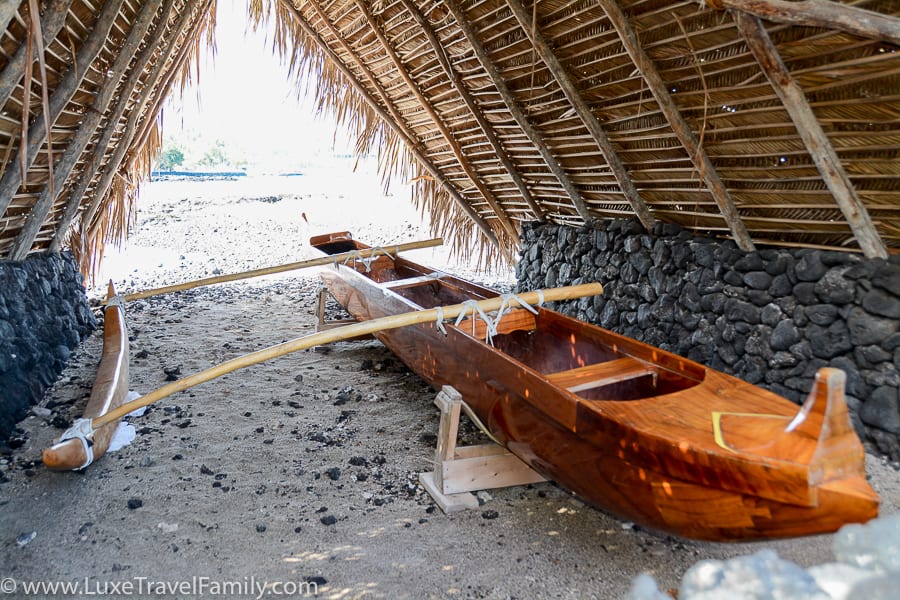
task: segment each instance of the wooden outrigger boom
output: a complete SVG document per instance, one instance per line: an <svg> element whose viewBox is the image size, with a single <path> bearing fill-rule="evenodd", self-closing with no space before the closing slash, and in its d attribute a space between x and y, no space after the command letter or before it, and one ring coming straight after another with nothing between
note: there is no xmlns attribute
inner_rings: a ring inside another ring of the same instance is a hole
<svg viewBox="0 0 900 600"><path fill-rule="evenodd" d="M128 395L128 376L129 346L123 305L111 281L108 287L107 305L104 311L104 339L101 359L93 388L82 418L52 446L43 451L42 460L47 467L54 470L82 470L106 452L118 425L118 420L109 421L103 427L91 428L91 420L108 413L125 402Z"/></svg>
<svg viewBox="0 0 900 600"><path fill-rule="evenodd" d="M182 291L215 284L235 281L329 264L334 262L347 261L359 259L366 260L373 257L395 255L400 252L443 245L443 238L432 239L405 243L382 247L369 248L361 251L352 251L339 255L317 258L230 274L226 274L132 293L125 295L125 300L129 302L153 296Z"/></svg>

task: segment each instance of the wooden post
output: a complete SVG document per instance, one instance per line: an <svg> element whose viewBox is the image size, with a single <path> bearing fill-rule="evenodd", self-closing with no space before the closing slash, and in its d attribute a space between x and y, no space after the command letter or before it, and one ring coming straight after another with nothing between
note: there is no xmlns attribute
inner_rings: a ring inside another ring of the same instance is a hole
<svg viewBox="0 0 900 600"><path fill-rule="evenodd" d="M545 478L502 446L493 443L462 447L457 446L459 422L464 402L459 392L451 386L444 386L433 401L441 412L433 472L420 473L419 480L445 514L479 507L478 498L469 492L543 482Z"/></svg>
<svg viewBox="0 0 900 600"><path fill-rule="evenodd" d="M782 60L774 44L758 18L739 11L731 11L736 21L738 28L754 57L787 111L826 185L840 208L865 256L887 258L887 251L864 205L858 196L834 149L811 108L802 89L793 78Z"/></svg>
<svg viewBox="0 0 900 600"><path fill-rule="evenodd" d="M108 70L108 75L104 80L91 108L74 135L69 141L60 161L53 169L53 181L47 183L37 201L32 208L9 253L9 259L16 261L26 257L55 201L85 148L91 140L102 117L106 112L122 76L128 68L136 51L149 30L158 9L157 3L145 3L125 42L119 50L115 60ZM133 68L132 73L140 74L145 63L139 59ZM163 19L167 16L175 0L168 0ZM149 55L152 48L149 43L143 54ZM130 91L131 87L121 86L124 91Z"/></svg>
<svg viewBox="0 0 900 600"><path fill-rule="evenodd" d="M707 4L716 9L731 8L771 21L813 27L819 27L847 32L865 38L881 40L900 46L900 18L835 1L823 0L804 0L800 1L778 0L707 0Z"/></svg>
<svg viewBox="0 0 900 600"><path fill-rule="evenodd" d="M412 16L430 43L433 52L445 75L449 79L481 129L501 164L538 221L545 221L544 214L540 206L536 203L523 179L496 135L493 128L463 82L450 63L445 51L432 26L410 0L400 0L404 7Z"/></svg>
<svg viewBox="0 0 900 600"><path fill-rule="evenodd" d="M447 127L443 120L409 75L405 66L395 51L387 38L373 18L368 6L363 0L356 0L356 5L363 14L372 32L376 35L388 57L398 70L398 74L404 81L411 92L439 130L450 148L460 166L475 187L494 212L496 217L511 239L517 242L519 236L518 232L503 208L496 199L469 162L452 133Z"/></svg>
<svg viewBox="0 0 900 600"><path fill-rule="evenodd" d="M570 77L548 43L539 30L536 23L531 23L531 17L520 0L506 0L523 32L531 41L535 51L539 55L574 110L597 144L623 193L645 229L652 231L655 220L641 197L603 128L579 92L575 84Z"/></svg>
<svg viewBox="0 0 900 600"><path fill-rule="evenodd" d="M457 25L466 37L482 67L491 80L513 118L538 151L550 171L557 179L570 198L576 211L585 222L590 222L593 218L577 188L551 151L541 135L531 123L529 118L521 108L469 22L467 17L460 7L457 0L445 0L445 4L455 18Z"/></svg>
<svg viewBox="0 0 900 600"><path fill-rule="evenodd" d="M117 17L124 0L109 0L104 5L89 35L76 55L75 63L69 67L50 97L48 114L51 127L77 90L94 60L101 50ZM23 141L9 164L17 164L24 155L26 169L30 168L47 137L48 133L44 117L40 114L35 117L33 126L29 127L28 139ZM22 182L23 174L21 169L8 168L0 179L0 216L5 212Z"/></svg>
<svg viewBox="0 0 900 600"><path fill-rule="evenodd" d="M361 84L353 73L307 21L304 15L291 3L284 4L305 34L313 40L323 53L327 55L350 84L362 97L366 103L397 135L406 140L408 149L434 180L441 185L458 206L475 224L482 233L495 247L500 248L500 244L492 229L486 222L465 200L451 182L447 180L420 148L417 140L408 138L404 133L402 123L394 121L367 90ZM359 66L365 64L356 55L351 53L354 60ZM311 3L315 8L317 3Z"/></svg>
<svg viewBox="0 0 900 600"><path fill-rule="evenodd" d="M5 106L9 98L24 75L27 51L26 43L24 41L16 50L9 62L0 73L0 107ZM44 42L44 52L52 44L65 22L69 8L73 0L52 0L47 6L41 19L42 38ZM5 0L4 8L11 7L14 15L17 5L17 0Z"/></svg>
<svg viewBox="0 0 900 600"><path fill-rule="evenodd" d="M753 242L738 212L726 187L719 176L713 163L677 107L656 67L639 42L632 26L616 0L600 0L600 3L618 34L626 50L645 81L676 136L686 151L716 202L734 240L740 249L749 252L755 250Z"/></svg>

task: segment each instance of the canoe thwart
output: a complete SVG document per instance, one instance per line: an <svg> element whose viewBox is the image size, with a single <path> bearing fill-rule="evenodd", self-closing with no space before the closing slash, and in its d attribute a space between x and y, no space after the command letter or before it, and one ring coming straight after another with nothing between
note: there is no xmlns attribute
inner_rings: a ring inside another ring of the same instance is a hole
<svg viewBox="0 0 900 600"><path fill-rule="evenodd" d="M656 375L657 371L655 366L630 357L623 357L617 359L597 363L563 371L548 374L547 378L554 384L574 392L601 387L647 375Z"/></svg>
<svg viewBox="0 0 900 600"><path fill-rule="evenodd" d="M465 404L459 392L451 386L444 386L434 400L441 413L435 457L435 471L420 474L420 481L435 501L445 513L478 508L477 498L469 492L543 482L545 478L533 470L526 463L503 447L493 443L459 447L457 443L460 416Z"/></svg>

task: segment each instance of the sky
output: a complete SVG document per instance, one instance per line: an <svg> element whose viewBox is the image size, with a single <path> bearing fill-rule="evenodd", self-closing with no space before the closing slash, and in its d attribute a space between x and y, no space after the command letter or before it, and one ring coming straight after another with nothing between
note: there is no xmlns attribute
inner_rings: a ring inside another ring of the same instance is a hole
<svg viewBox="0 0 900 600"><path fill-rule="evenodd" d="M299 97L297 84L288 76L288 69L272 50L271 33L251 30L246 0L219 0L216 31L217 49L215 56L204 55L201 61L199 84L187 88L182 96L173 93L164 110L164 135L167 140L177 140L182 145L192 145L191 152L202 153L217 140L222 140L231 154L247 157L250 170L297 170L310 162L326 160L335 154L350 154L352 146L344 136L334 145L335 124L329 117L315 115L313 99Z"/></svg>

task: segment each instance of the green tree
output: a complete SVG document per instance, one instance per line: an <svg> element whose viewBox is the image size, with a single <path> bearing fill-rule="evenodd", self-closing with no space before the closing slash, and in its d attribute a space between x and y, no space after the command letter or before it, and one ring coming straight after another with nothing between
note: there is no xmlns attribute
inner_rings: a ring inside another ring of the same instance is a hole
<svg viewBox="0 0 900 600"><path fill-rule="evenodd" d="M159 156L156 169L165 171L172 170L183 164L185 157L183 151L177 146L171 146L167 147L164 147Z"/></svg>
<svg viewBox="0 0 900 600"><path fill-rule="evenodd" d="M219 166L229 163L223 140L217 139L213 144L199 160L197 165L206 166Z"/></svg>

